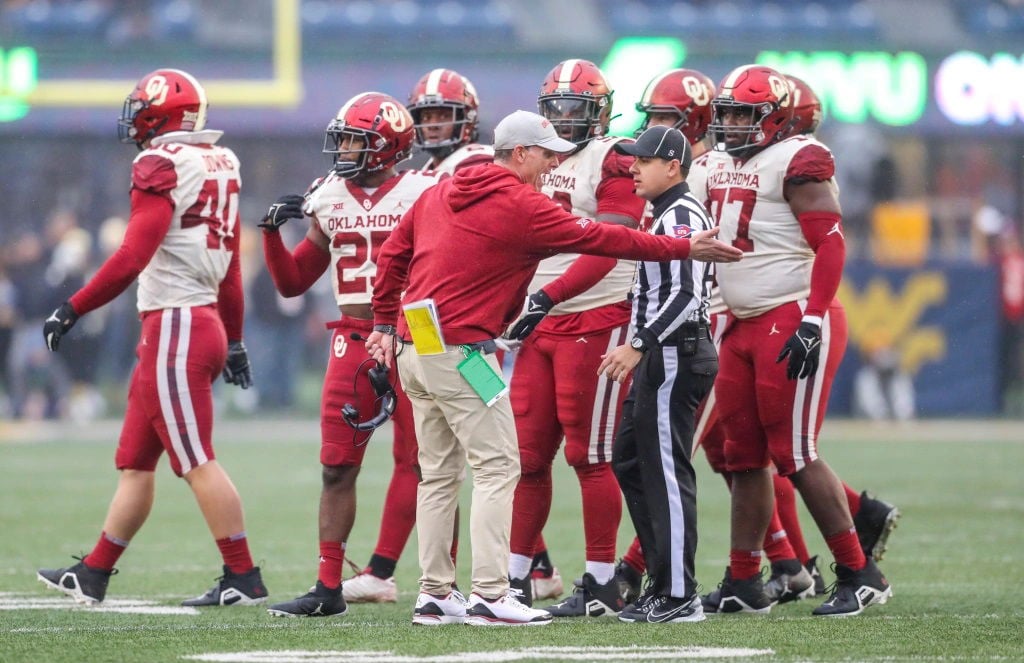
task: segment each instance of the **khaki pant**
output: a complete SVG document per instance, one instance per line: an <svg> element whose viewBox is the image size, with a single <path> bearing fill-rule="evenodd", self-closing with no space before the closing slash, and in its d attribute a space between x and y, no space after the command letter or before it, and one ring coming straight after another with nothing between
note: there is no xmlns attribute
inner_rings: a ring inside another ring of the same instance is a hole
<svg viewBox="0 0 1024 663"><path fill-rule="evenodd" d="M456 508L467 461L473 472L473 488L470 519L470 540L472 548L472 591L487 599L497 598L507 593L509 546L513 497L520 474L520 461L513 415L508 398L504 397L488 408L458 371L456 366L465 358L459 346L449 346L445 354L419 356L412 345L407 345L398 362L401 379L413 408L422 477L418 490L417 509L421 591L437 595L446 595L455 579L455 568L450 556ZM486 355L486 360L500 375L501 369L494 355Z"/></svg>

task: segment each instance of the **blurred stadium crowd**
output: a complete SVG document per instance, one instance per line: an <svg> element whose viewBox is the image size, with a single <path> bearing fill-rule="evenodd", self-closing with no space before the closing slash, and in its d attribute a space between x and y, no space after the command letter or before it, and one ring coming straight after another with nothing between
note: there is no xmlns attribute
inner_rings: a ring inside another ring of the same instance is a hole
<svg viewBox="0 0 1024 663"><path fill-rule="evenodd" d="M302 0L298 5L304 60L322 62L341 55L347 67L369 54L400 58L407 69L426 48L438 65L458 68L477 53L497 67L513 68L517 56L543 62L544 69L567 55L595 58L619 35L684 34L690 51L732 50L740 43L757 48L777 48L798 37L800 48L905 48L949 52L958 48L1007 49L1019 55L1024 29L1024 0L582 0L568 4L544 0ZM110 132L102 136L68 122L47 135L0 133L0 176L5 210L0 225L0 417L87 419L119 412L123 383L132 367L137 322L131 293L85 319L71 334L78 337L57 355L45 352L39 322L82 283L119 243L127 213L129 164L135 153L112 138L118 108L110 107ZM997 266L1009 252L1020 252L1024 138L993 134L975 137L890 133L875 125L831 123L826 115L820 136L835 152L851 258L890 260L872 244L880 214L926 216L926 259ZM292 301L279 298L268 280L253 223L279 194L301 191L331 164L329 158L318 154L323 130L300 128L290 135L238 133L218 122L214 98L210 125L227 131L224 142L237 152L243 165L244 275L247 286L247 333L258 387L233 406L243 409L316 410L316 394L302 396L303 375L321 376L326 337L322 324L337 314L326 290ZM0 3L0 48L24 39L69 64L78 49L127 53L140 46L197 59L208 53L212 42L264 47L272 38L273 3L244 0L5 0ZM1009 354L1020 359L1024 310L1000 312ZM481 137L486 142L500 113L484 108ZM308 118L310 127L324 127L329 118L319 111ZM1021 389L1021 375L1009 374L1002 387ZM616 97L617 108L631 107L636 100ZM477 81L485 107L487 82ZM129 67L132 58L120 58L117 67ZM339 101L356 91L338 90ZM429 67L416 64L416 77ZM403 99L402 89L386 90Z"/></svg>

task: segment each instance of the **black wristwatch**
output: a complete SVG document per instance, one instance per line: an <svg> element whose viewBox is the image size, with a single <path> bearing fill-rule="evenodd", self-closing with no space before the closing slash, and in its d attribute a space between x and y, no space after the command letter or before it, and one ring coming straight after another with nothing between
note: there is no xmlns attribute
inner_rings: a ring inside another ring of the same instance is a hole
<svg viewBox="0 0 1024 663"><path fill-rule="evenodd" d="M632 338L630 345L632 348L641 352L646 352L648 348L647 344L641 336L637 335Z"/></svg>
<svg viewBox="0 0 1024 663"><path fill-rule="evenodd" d="M394 336L397 334L397 330L394 325L384 324L375 324L373 327L373 331L380 332L385 334Z"/></svg>

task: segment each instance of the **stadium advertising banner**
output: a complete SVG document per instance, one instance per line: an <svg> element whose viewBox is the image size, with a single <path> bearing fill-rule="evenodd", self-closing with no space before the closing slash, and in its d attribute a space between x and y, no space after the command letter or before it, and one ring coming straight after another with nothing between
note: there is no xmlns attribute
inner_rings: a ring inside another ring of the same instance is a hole
<svg viewBox="0 0 1024 663"><path fill-rule="evenodd" d="M991 416L999 412L998 383L1000 301L998 275L994 268L967 264L929 263L913 268L885 268L867 260L848 262L839 294L849 321L849 346L834 385L829 411L838 414L871 414L871 407L905 407L908 397L917 417Z"/></svg>

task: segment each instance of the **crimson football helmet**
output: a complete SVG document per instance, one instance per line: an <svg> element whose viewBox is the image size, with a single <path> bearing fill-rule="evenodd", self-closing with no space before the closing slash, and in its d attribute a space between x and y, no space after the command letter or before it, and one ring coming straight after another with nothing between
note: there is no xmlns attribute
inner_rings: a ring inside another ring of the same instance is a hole
<svg viewBox="0 0 1024 663"><path fill-rule="evenodd" d="M661 113L678 116L678 120L672 127L680 130L691 144L695 144L704 137L711 122L711 102L715 95L715 86L712 80L703 73L690 69L673 69L654 78L647 86L640 101L636 105L636 110L646 114L643 124L637 133L641 133L648 128L651 113Z"/></svg>
<svg viewBox="0 0 1024 663"><path fill-rule="evenodd" d="M593 138L606 135L611 117L613 92L609 87L601 70L592 62L580 59L570 59L560 63L548 73L542 84L538 100L539 113L549 120L560 135L581 147Z"/></svg>
<svg viewBox="0 0 1024 663"><path fill-rule="evenodd" d="M758 65L744 65L731 71L720 84L717 95L712 102L713 118L710 127L715 144L715 149L742 157L756 152L786 136L793 116L793 105L790 84L784 75L769 67ZM751 116L747 125L724 124L724 114L738 112ZM744 133L743 139L738 144L726 141L726 137Z"/></svg>
<svg viewBox="0 0 1024 663"><path fill-rule="evenodd" d="M326 128L323 152L334 155L334 171L340 177L350 179L361 173L374 173L388 168L409 157L414 135L413 119L406 107L389 95L377 92L366 92L355 96L344 104ZM360 141L360 146L350 146L353 139Z"/></svg>
<svg viewBox="0 0 1024 663"><path fill-rule="evenodd" d="M410 95L407 107L413 119L415 130L415 144L436 156L446 156L462 145L474 142L478 139L478 117L479 101L475 88L469 80L454 70L437 68L424 75L418 82ZM448 109L451 113L451 119L446 121L455 124L450 138L428 141L423 132L424 127L429 126L422 121L421 114L424 109Z"/></svg>
<svg viewBox="0 0 1024 663"><path fill-rule="evenodd" d="M807 83L798 77L786 74L787 78L791 84L793 93L793 116L788 135L813 134L818 130L822 117L822 106L820 100Z"/></svg>
<svg viewBox="0 0 1024 663"><path fill-rule="evenodd" d="M121 116L118 122L118 137L122 143L135 143L141 150L144 143L156 136L175 131L201 131L205 126L208 103L204 89L192 75L177 69L159 69L144 76L125 100Z"/></svg>

